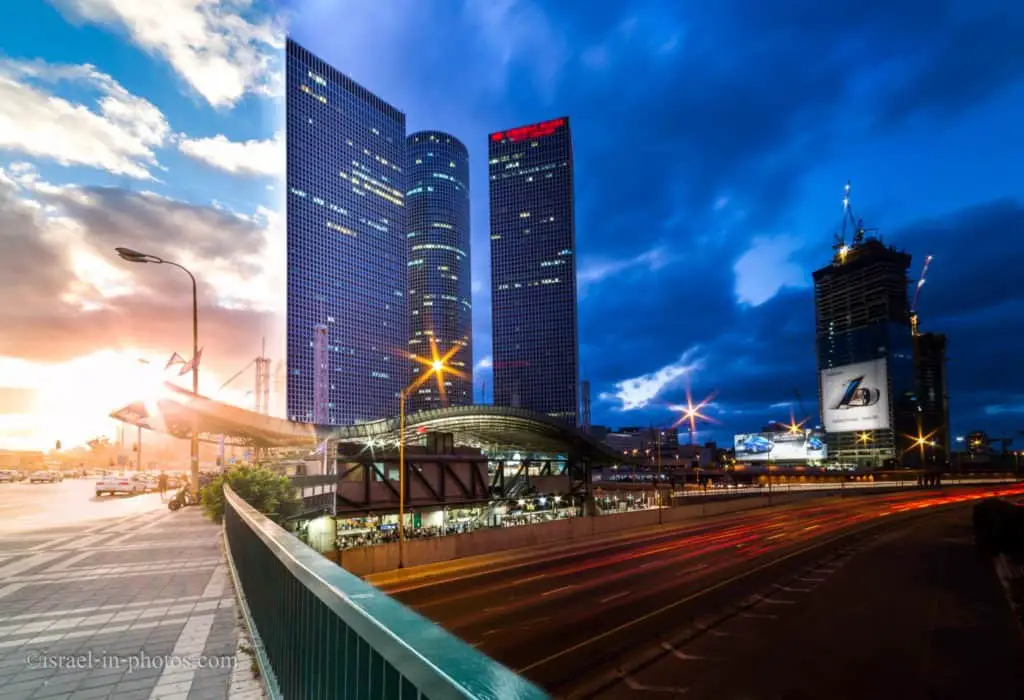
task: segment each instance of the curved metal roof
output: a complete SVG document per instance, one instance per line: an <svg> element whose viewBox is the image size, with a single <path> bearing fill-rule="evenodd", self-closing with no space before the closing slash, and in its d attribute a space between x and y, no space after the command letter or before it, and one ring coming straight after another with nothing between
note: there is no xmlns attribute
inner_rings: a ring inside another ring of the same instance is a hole
<svg viewBox="0 0 1024 700"><path fill-rule="evenodd" d="M399 417L348 426L316 426L265 415L205 397L169 383L165 395L155 402L160 414L152 417L142 403L131 404L110 414L115 419L184 438L191 436L193 420L198 419L200 439L216 442L222 434L229 443L266 447L311 447L325 439L356 443L397 443L399 435ZM473 405L431 409L406 415L406 437L409 442L417 441L422 433L432 431L452 433L457 444L472 445L494 450L570 454L603 463L620 463L624 460L620 454L571 425L546 415L519 408L484 405Z"/></svg>
<svg viewBox="0 0 1024 700"><path fill-rule="evenodd" d="M458 444L474 445L494 450L499 450L571 454L603 462L622 462L621 455L570 424L526 409L488 405L470 405L425 410L406 415L406 440L411 441L424 431L452 432ZM399 434L399 417L361 424L337 427L328 435L338 441L364 443L372 440L397 443Z"/></svg>

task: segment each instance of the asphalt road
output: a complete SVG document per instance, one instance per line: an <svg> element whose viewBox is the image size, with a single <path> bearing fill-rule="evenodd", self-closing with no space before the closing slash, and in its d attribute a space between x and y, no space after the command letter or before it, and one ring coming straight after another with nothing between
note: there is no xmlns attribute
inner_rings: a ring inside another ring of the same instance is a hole
<svg viewBox="0 0 1024 700"><path fill-rule="evenodd" d="M759 603L687 641L662 645L662 657L646 667L625 673L616 685L591 697L607 700L685 695L688 700L725 700L898 698L905 700L948 698L1014 699L1024 697L1024 636L1014 622L991 561L978 555L973 545L969 507L961 507L910 521L862 544L849 553L786 584L774 586Z"/></svg>
<svg viewBox="0 0 1024 700"><path fill-rule="evenodd" d="M830 547L839 548L849 533L883 518L968 500L992 493L995 489L946 488L942 490L837 499L740 514L666 531L651 531L608 541L555 544L548 550L488 559L486 568L477 568L468 560L417 582L374 580L375 584L499 661L559 695L615 667L662 635L669 635L697 620L779 580L786 573L806 568L821 559L823 542L835 540Z"/></svg>
<svg viewBox="0 0 1024 700"><path fill-rule="evenodd" d="M66 479L62 482L33 484L27 482L0 483L0 537L28 539L39 536L42 540L60 530L74 531L79 528L100 524L167 506L161 503L159 494L147 494L135 496L96 496L94 489L96 478L82 479Z"/></svg>

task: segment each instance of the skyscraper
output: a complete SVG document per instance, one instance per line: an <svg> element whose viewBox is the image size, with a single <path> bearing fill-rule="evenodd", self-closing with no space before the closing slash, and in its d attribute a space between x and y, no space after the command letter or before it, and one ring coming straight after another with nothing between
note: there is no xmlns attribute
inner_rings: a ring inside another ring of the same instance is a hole
<svg viewBox="0 0 1024 700"><path fill-rule="evenodd" d="M469 178L468 150L455 136L436 131L421 131L407 137L407 222L410 330L409 352L420 357L431 357L431 338L436 344L436 350L442 357L454 352L448 363L463 376L446 375L443 397L434 381L424 382L409 399L409 409L414 411L450 405L473 404L472 357L471 337L472 333ZM428 369L421 362L412 361L412 380Z"/></svg>
<svg viewBox="0 0 1024 700"><path fill-rule="evenodd" d="M393 416L398 412L399 394L408 376L407 351L408 332L405 210L405 115L289 39L286 46L287 328L287 414L291 420L345 424Z"/></svg>
<svg viewBox="0 0 1024 700"><path fill-rule="evenodd" d="M910 326L907 271L911 261L911 255L885 245L878 239L860 237L855 244L841 246L829 265L814 272L816 319L816 337L819 379L819 399L829 456L845 464L866 467L882 467L888 459L900 459L908 445L908 435L915 433L916 389L913 342Z"/></svg>
<svg viewBox="0 0 1024 700"><path fill-rule="evenodd" d="M576 423L579 408L577 311L572 146L569 118L561 118L490 134L489 140L489 173L494 401L498 405L523 407Z"/></svg>

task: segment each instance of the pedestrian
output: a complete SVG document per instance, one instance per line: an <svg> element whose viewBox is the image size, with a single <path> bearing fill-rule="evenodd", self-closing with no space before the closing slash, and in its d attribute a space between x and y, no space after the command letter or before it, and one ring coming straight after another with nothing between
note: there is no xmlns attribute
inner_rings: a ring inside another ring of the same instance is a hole
<svg viewBox="0 0 1024 700"><path fill-rule="evenodd" d="M166 472L161 471L158 478L158 486L162 501L165 500L165 496L168 486L168 478Z"/></svg>

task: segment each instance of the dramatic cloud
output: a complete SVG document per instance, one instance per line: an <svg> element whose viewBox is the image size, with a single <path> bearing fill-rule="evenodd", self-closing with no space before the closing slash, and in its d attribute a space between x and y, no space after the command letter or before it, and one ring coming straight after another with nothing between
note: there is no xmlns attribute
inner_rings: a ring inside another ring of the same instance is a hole
<svg viewBox="0 0 1024 700"><path fill-rule="evenodd" d="M265 18L255 19L251 0L166 0L155 2L132 0L50 0L75 20L100 25L126 32L131 41L145 51L163 59L200 95L215 107L231 107L247 93L263 94L276 90L274 83L279 80L274 52L283 45L281 33L271 20Z"/></svg>
<svg viewBox="0 0 1024 700"><path fill-rule="evenodd" d="M620 402L622 411L627 411L645 407L660 395L664 390L703 366L703 361L697 357L698 348L691 348L675 361L652 372L617 382L613 394L601 394L600 399Z"/></svg>
<svg viewBox="0 0 1024 700"><path fill-rule="evenodd" d="M155 149L163 145L171 132L162 113L149 101L131 94L112 78L90 66L53 65L42 62L0 61L0 149L52 160L64 165L81 165L103 169L112 173L142 179L152 179L151 168L157 164ZM58 96L51 90L66 85L85 90L97 96L93 106L78 104Z"/></svg>
<svg viewBox="0 0 1024 700"><path fill-rule="evenodd" d="M283 175L285 164L284 142L280 136L266 140L252 140L241 142L231 141L222 134L214 137L193 139L184 136L178 144L181 151L187 155L211 166L232 174L279 177Z"/></svg>
<svg viewBox="0 0 1024 700"><path fill-rule="evenodd" d="M735 294L740 303L758 306L770 299L783 287L798 287L807 286L809 282L806 272L789 257L803 246L802 242L791 236L778 236L773 238L758 237L753 240L749 249L732 265L736 276Z"/></svg>
<svg viewBox="0 0 1024 700"><path fill-rule="evenodd" d="M279 283L263 263L266 248L275 235L275 223L264 216L247 219L220 210L192 205L151 194L113 189L50 185L23 173L16 177L0 168L0 278L18 303L0 306L0 327L18 332L0 334L0 356L30 358L35 361L61 362L92 353L101 348L133 347L168 353L191 345L189 317L190 286L186 276L170 266L134 265L119 260L112 249L124 245L180 262L190 268L199 280L201 332L209 361L224 370L257 351L260 334L270 334L280 297Z"/></svg>
<svg viewBox="0 0 1024 700"><path fill-rule="evenodd" d="M577 281L580 294L584 294L588 287L611 277L621 280L623 274L632 271L636 271L640 273L657 271L670 262L671 258L667 251L659 247L639 254L631 258L614 260L595 257L584 259L580 264L577 274Z"/></svg>

